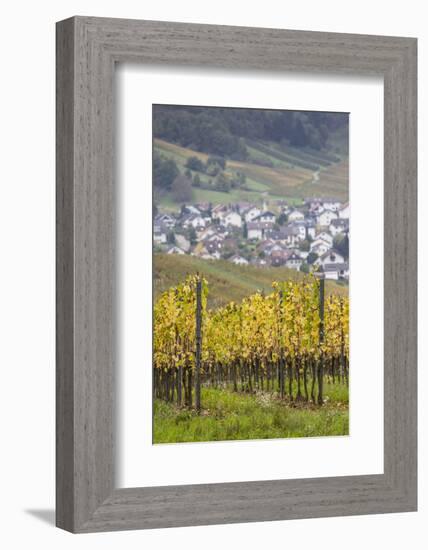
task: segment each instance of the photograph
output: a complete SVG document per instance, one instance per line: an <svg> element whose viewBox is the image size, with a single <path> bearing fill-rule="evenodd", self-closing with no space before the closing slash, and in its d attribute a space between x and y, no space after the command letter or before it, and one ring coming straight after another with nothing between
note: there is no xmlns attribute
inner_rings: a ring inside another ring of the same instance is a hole
<svg viewBox="0 0 428 550"><path fill-rule="evenodd" d="M349 283L350 215L349 192L349 113L210 106L154 104L152 108L153 288L153 444L343 436L349 435Z"/></svg>
<svg viewBox="0 0 428 550"><path fill-rule="evenodd" d="M428 332L428 247L424 245L428 166L423 152L428 146L428 109L417 105L428 93L428 28L422 2L291 2L287 3L135 1L35 2L27 0L3 4L2 212L1 329L2 394L0 398L2 483L0 548L8 549L75 550L186 550L259 549L270 544L307 550L421 549L428 533L427 428L428 347L420 343Z"/></svg>

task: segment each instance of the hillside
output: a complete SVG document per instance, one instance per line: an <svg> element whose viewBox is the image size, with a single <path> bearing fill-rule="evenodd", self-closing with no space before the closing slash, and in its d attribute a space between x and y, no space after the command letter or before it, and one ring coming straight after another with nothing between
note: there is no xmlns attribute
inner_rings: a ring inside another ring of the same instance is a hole
<svg viewBox="0 0 428 550"><path fill-rule="evenodd" d="M303 199L314 197L334 197L343 202L348 201L348 148L349 118L347 113L191 106L177 105L153 105L153 180L155 203L165 209L175 209L182 204L205 202L214 204L240 202L249 202L260 205L264 202L271 210L279 200L285 200L291 205L300 205Z"/></svg>
<svg viewBox="0 0 428 550"><path fill-rule="evenodd" d="M346 156L298 149L263 141L246 141L248 156L246 161L226 159L225 175L232 179L239 173L245 175L245 184L237 188L233 187L226 192L222 192L214 188L214 178L206 174L198 173L201 183L200 187L192 186L192 198L190 202L210 202L214 204L246 201L258 204L265 201L284 199L291 204L299 204L304 199L311 197L333 196L343 201L348 200L348 160ZM153 139L154 152L165 158L173 160L182 174L186 171L186 162L191 157L195 157L206 163L209 155L198 151L159 139ZM170 193L155 188L156 201L167 209L176 209L177 205ZM197 171L190 170L193 179Z"/></svg>
<svg viewBox="0 0 428 550"><path fill-rule="evenodd" d="M215 261L205 260L187 255L154 254L153 275L155 299L165 290L184 280L187 275L197 272L201 273L209 282L209 307L213 308L218 307L232 301L239 301L258 290L272 291L272 281L300 280L304 278L304 274L285 268L245 266L237 266L230 262L222 260ZM348 288L330 281L326 281L326 294L333 294L347 295Z"/></svg>

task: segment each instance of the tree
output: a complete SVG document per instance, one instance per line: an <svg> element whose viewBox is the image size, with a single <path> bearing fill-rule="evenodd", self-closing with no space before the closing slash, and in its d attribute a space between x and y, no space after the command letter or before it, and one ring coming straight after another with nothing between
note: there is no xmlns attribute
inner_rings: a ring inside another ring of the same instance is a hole
<svg viewBox="0 0 428 550"><path fill-rule="evenodd" d="M197 242L197 236L195 228L192 226L190 226L189 233L189 240L192 246L194 246Z"/></svg>
<svg viewBox="0 0 428 550"><path fill-rule="evenodd" d="M296 119L290 141L291 145L298 147L305 146L307 142L307 138L304 125L301 117Z"/></svg>
<svg viewBox="0 0 428 550"><path fill-rule="evenodd" d="M228 246L225 246L222 251L222 255L221 253L222 258L227 260L235 254L235 250L232 248Z"/></svg>
<svg viewBox="0 0 428 550"><path fill-rule="evenodd" d="M287 223L288 219L288 215L283 212L281 212L277 219L277 223L281 226L285 225Z"/></svg>
<svg viewBox="0 0 428 550"><path fill-rule="evenodd" d="M347 133L348 125L348 115L344 113L300 112L208 107L196 107L165 105L156 105L154 109L153 124L153 136L195 150L222 157L238 160L245 160L248 156L247 141L252 140L259 142L264 140L271 141L287 146L324 148L333 132L344 137L338 145L340 150L346 151L348 146Z"/></svg>
<svg viewBox="0 0 428 550"><path fill-rule="evenodd" d="M234 160L246 160L248 157L248 151L245 142L245 140L239 137L235 151L233 151L230 155L230 157Z"/></svg>
<svg viewBox="0 0 428 550"><path fill-rule="evenodd" d="M307 263L311 265L315 262L318 257L318 255L314 252L310 252L308 255L307 259Z"/></svg>
<svg viewBox="0 0 428 550"><path fill-rule="evenodd" d="M240 182L240 186L244 186L246 183L246 175L244 173L240 172L238 172L238 177Z"/></svg>
<svg viewBox="0 0 428 550"><path fill-rule="evenodd" d="M349 238L347 233L343 234L339 233L334 239L334 248L347 260L349 257Z"/></svg>
<svg viewBox="0 0 428 550"><path fill-rule="evenodd" d="M167 235L167 243L169 244L174 245L176 244L175 233L173 231L169 231Z"/></svg>
<svg viewBox="0 0 428 550"><path fill-rule="evenodd" d="M225 192L229 192L231 188L231 183L230 181L227 177L224 172L220 172L215 179L215 188L219 191Z"/></svg>
<svg viewBox="0 0 428 550"><path fill-rule="evenodd" d="M224 157L217 155L213 155L208 157L207 161L207 165L208 167L211 165L216 164L220 166L223 171L226 167L226 161Z"/></svg>
<svg viewBox="0 0 428 550"><path fill-rule="evenodd" d="M196 187L201 187L201 180L198 174L195 174L193 178L193 186Z"/></svg>
<svg viewBox="0 0 428 550"><path fill-rule="evenodd" d="M243 235L244 239L248 239L248 229L246 221L244 221L243 228Z"/></svg>
<svg viewBox="0 0 428 550"><path fill-rule="evenodd" d="M246 175L240 172L236 172L231 181L232 187L239 188L246 184Z"/></svg>
<svg viewBox="0 0 428 550"><path fill-rule="evenodd" d="M308 252L310 248L310 244L308 240L304 240L299 243L299 249L302 251L306 251Z"/></svg>
<svg viewBox="0 0 428 550"><path fill-rule="evenodd" d="M212 163L206 166L206 172L209 176L213 176L213 177L220 173L221 169L221 167L219 164L215 163Z"/></svg>
<svg viewBox="0 0 428 550"><path fill-rule="evenodd" d="M199 172L204 172L205 170L205 166L203 162L197 157L196 156L192 156L187 159L187 160L185 165L188 169Z"/></svg>
<svg viewBox="0 0 428 550"><path fill-rule="evenodd" d="M178 175L174 180L172 184L171 189L172 195L175 201L179 203L184 203L188 201L192 198L192 191L191 184L190 180L183 175Z"/></svg>
<svg viewBox="0 0 428 550"><path fill-rule="evenodd" d="M166 159L162 156L157 153L155 153L153 157L153 182L154 186L167 190L171 188L172 184L175 179L179 174L178 168L175 162L170 159Z"/></svg>
<svg viewBox="0 0 428 550"><path fill-rule="evenodd" d="M305 263L302 263L300 267L300 271L307 274L308 273L310 272L310 265L309 267L308 263L304 262Z"/></svg>

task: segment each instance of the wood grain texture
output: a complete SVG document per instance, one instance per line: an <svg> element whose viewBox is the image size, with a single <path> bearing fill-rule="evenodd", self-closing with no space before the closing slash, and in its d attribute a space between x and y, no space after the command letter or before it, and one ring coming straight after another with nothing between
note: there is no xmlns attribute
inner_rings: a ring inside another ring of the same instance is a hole
<svg viewBox="0 0 428 550"><path fill-rule="evenodd" d="M74 324L73 306L74 286L73 274L74 258L73 230L74 222L74 187L73 183L74 173L74 110L73 106L74 88L74 23L59 24L56 40L57 71L56 80L57 107L56 112L56 293L56 470L56 521L58 526L72 531L74 524L74 460L73 456L74 442L73 432L74 412L74 351L73 346Z"/></svg>
<svg viewBox="0 0 428 550"><path fill-rule="evenodd" d="M416 509L417 494L416 401L417 384L416 311L416 225L416 39L404 38L126 20L77 17L58 23L57 33L57 525L72 532L83 532L274 520L309 517L411 511ZM334 72L341 74L374 74L383 76L385 93L385 145L384 324L385 415L384 437L385 463L383 475L148 488L114 489L115 432L114 409L115 325L115 208L113 103L115 62L190 66L225 70L264 71Z"/></svg>

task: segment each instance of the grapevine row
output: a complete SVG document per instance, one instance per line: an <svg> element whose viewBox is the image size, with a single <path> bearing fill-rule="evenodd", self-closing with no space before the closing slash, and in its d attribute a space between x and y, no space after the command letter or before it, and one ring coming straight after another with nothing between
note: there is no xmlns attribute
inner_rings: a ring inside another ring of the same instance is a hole
<svg viewBox="0 0 428 550"><path fill-rule="evenodd" d="M301 282L275 282L271 293L256 292L239 303L231 302L225 306L212 311L207 308L208 285L206 280L194 274L180 284L164 292L154 306L154 389L155 397L183 406L200 408L200 386L211 386L245 392L263 391L275 393L282 399L311 402L323 405L323 381L326 377L333 382L348 383L349 361L349 302L347 298L332 295L324 301L324 282L311 277Z"/></svg>

